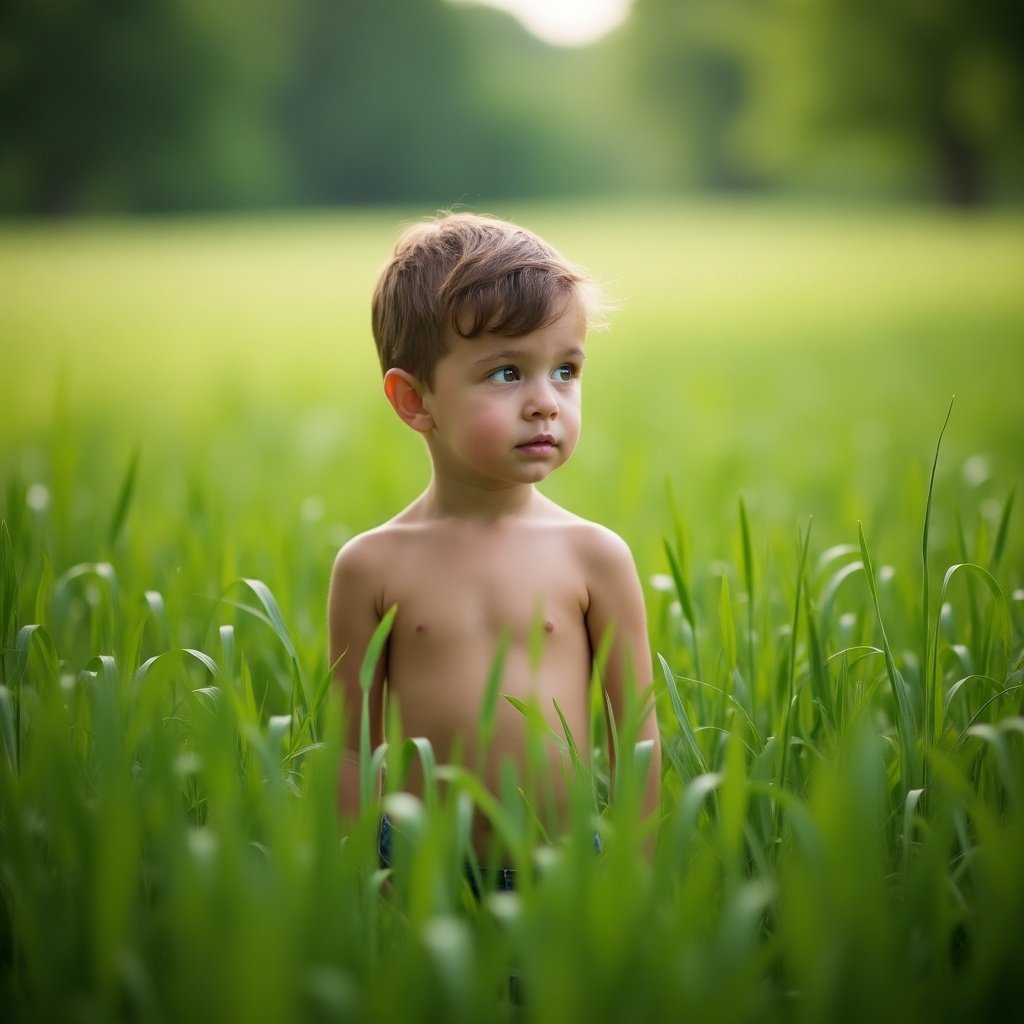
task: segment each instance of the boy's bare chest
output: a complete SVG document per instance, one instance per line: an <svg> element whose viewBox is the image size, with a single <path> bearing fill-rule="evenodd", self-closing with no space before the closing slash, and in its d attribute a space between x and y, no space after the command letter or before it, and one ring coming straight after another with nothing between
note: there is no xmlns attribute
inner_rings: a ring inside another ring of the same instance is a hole
<svg viewBox="0 0 1024 1024"><path fill-rule="evenodd" d="M588 587L584 572L570 549L555 536L525 538L520 543L458 538L425 538L420 543L401 545L391 563L383 596L386 607L396 603L406 628L423 629L429 626L480 629L488 633L509 629L515 634L541 629L551 633L557 625L564 629L571 621L579 624L586 611Z"/></svg>

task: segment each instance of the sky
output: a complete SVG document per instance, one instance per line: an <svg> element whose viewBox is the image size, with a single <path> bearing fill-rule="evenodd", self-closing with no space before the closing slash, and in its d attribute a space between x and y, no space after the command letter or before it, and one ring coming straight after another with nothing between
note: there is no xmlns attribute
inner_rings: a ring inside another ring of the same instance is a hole
<svg viewBox="0 0 1024 1024"><path fill-rule="evenodd" d="M629 11L631 0L453 0L460 3L480 3L504 10L514 15L534 34L553 44L565 46L578 46L593 42L622 23Z"/></svg>

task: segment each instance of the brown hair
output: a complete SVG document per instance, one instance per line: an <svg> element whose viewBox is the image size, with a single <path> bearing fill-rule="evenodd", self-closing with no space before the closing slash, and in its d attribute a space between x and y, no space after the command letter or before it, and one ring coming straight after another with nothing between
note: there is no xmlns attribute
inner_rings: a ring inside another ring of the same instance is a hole
<svg viewBox="0 0 1024 1024"><path fill-rule="evenodd" d="M464 338L473 338L485 331L512 336L524 335L549 324L562 315L572 297L581 300L589 322L601 314L596 290L582 270L568 263L555 249L531 232L505 221L473 214L447 214L415 224L403 232L375 287L372 303L372 328L383 372L398 366L430 387L435 364L446 351L445 334L449 328Z"/></svg>

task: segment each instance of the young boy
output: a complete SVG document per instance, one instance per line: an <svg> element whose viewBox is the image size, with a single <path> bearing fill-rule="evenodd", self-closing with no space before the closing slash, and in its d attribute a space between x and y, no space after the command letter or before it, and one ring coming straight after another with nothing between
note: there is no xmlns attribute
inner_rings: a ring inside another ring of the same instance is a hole
<svg viewBox="0 0 1024 1024"><path fill-rule="evenodd" d="M527 722L518 710L499 698L493 737L481 751L478 724L488 673L501 643L508 642L499 692L537 705L556 734L563 735L556 702L584 758L589 748L589 687L595 655L607 633L611 643L601 679L614 714L620 718L628 683L643 693L652 677L642 591L630 553L620 537L559 507L535 488L571 456L579 436L586 332L596 311L594 290L582 274L540 238L507 222L459 213L419 224L403 233L377 284L372 303L372 323L388 400L401 420L424 438L433 468L426 491L393 519L345 543L334 564L329 597L330 658L348 710L348 739L339 782L340 808L346 817L359 814L359 671L370 637L391 606L398 610L369 695L372 743L382 742L384 697L398 706L404 735L428 737L440 764L456 755L469 767L483 766L483 781L496 790L502 761L525 767ZM644 718L640 738L653 741L644 810L655 811L661 762L654 711ZM564 825L567 796L553 740L548 753L555 793L550 831ZM492 838L487 821L477 814L471 837L479 856L487 856Z"/></svg>

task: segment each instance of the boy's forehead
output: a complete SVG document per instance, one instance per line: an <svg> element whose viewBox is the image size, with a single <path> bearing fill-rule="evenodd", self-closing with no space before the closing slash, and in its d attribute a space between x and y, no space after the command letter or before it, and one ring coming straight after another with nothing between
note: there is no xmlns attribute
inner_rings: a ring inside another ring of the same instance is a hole
<svg viewBox="0 0 1024 1024"><path fill-rule="evenodd" d="M529 335L521 337L491 336L462 340L471 347L471 357L474 363L484 364L497 359L507 359L511 361L550 356L560 359L573 359L582 360L585 356L583 339L566 339L563 344L555 341L549 344Z"/></svg>
<svg viewBox="0 0 1024 1024"><path fill-rule="evenodd" d="M582 361L585 357L586 323L582 317L562 317L553 323L523 335L511 335L485 331L474 337L466 338L451 328L445 332L445 353L440 357L455 356L461 361L484 364L495 359L522 360L537 358Z"/></svg>

